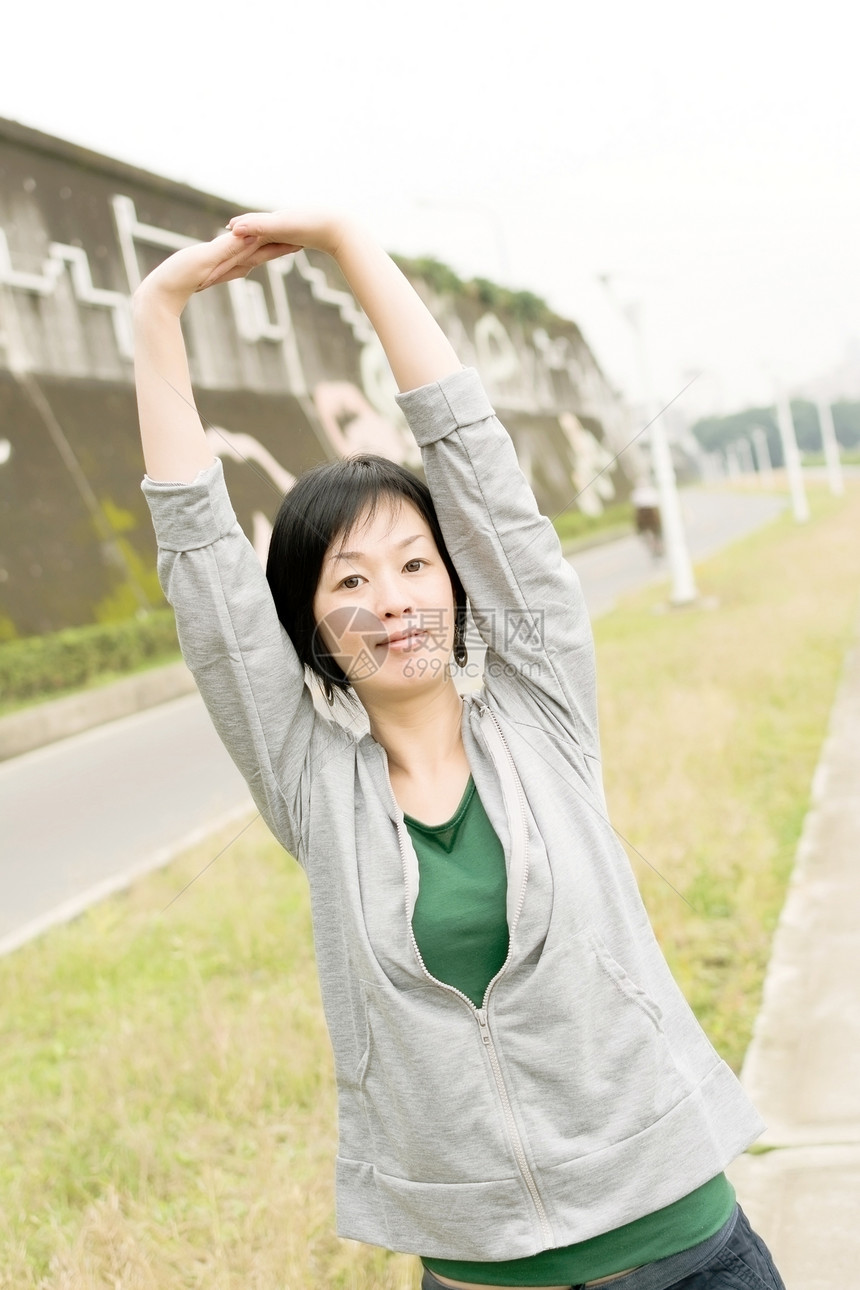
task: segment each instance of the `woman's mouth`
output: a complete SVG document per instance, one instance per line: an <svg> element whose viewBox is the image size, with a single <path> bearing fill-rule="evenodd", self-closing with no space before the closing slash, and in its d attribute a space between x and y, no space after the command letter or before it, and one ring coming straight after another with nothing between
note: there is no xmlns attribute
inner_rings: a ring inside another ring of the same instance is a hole
<svg viewBox="0 0 860 1290"><path fill-rule="evenodd" d="M379 643L379 647L385 648L399 652L403 652L421 647L426 638L426 631L417 628L406 632L397 633Z"/></svg>

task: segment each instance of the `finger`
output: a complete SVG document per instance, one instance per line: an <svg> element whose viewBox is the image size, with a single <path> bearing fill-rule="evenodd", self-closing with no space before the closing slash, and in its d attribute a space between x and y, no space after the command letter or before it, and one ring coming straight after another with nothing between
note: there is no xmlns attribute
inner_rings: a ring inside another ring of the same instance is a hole
<svg viewBox="0 0 860 1290"><path fill-rule="evenodd" d="M237 246L230 255L222 258L223 265L230 268L237 267L248 273L253 267L279 257L296 252L302 248L296 245L277 242L268 242L256 237L244 239L244 245Z"/></svg>
<svg viewBox="0 0 860 1290"><path fill-rule="evenodd" d="M201 291L210 287L247 276L253 268L276 258L297 252L301 247L275 243L267 243L251 248L248 256L235 256L228 259L221 259L197 289ZM259 239L251 239L253 243Z"/></svg>
<svg viewBox="0 0 860 1290"><path fill-rule="evenodd" d="M249 213L244 215L232 217L228 222L227 227L233 234L241 236L244 235L259 235L260 225L260 220L265 217L261 213Z"/></svg>
<svg viewBox="0 0 860 1290"><path fill-rule="evenodd" d="M227 227L235 236L253 236L268 240L277 233L277 222L271 213L263 212L253 212L232 218Z"/></svg>
<svg viewBox="0 0 860 1290"><path fill-rule="evenodd" d="M261 241L260 237L250 234L238 234L232 231L220 235L214 239L212 245L226 252L228 256L234 257L254 249Z"/></svg>
<svg viewBox="0 0 860 1290"><path fill-rule="evenodd" d="M273 242L262 244L254 254L254 263L259 263L283 256L296 253L302 249L301 245L294 244Z"/></svg>
<svg viewBox="0 0 860 1290"><path fill-rule="evenodd" d="M236 276L249 273L252 269L275 259L298 252L302 248L297 246L273 242L260 245L253 249L247 259L243 257L229 266L231 273Z"/></svg>

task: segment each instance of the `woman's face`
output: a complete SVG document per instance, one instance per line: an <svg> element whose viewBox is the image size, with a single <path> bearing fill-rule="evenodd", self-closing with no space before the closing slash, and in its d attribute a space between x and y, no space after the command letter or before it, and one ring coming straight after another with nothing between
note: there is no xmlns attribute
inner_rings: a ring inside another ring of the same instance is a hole
<svg viewBox="0 0 860 1290"><path fill-rule="evenodd" d="M316 628L326 649L346 675L361 698L409 692L415 685L446 679L454 640L455 604L451 580L428 525L416 508L404 499L382 500L373 519L366 513L349 533L335 540L325 557L313 605Z"/></svg>

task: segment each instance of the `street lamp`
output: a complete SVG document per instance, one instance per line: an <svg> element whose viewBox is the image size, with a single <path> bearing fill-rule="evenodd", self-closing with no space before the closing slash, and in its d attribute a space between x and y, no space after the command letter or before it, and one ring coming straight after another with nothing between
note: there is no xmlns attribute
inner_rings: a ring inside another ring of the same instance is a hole
<svg viewBox="0 0 860 1290"><path fill-rule="evenodd" d="M780 392L776 401L778 425L782 443L783 453L788 480L794 517L797 522L802 523L808 521L810 513L805 489L801 462L790 405L787 397Z"/></svg>
<svg viewBox="0 0 860 1290"><path fill-rule="evenodd" d="M771 483L772 479L772 465L767 438L766 430L760 426L755 426L751 433L756 462L762 484Z"/></svg>
<svg viewBox="0 0 860 1290"><path fill-rule="evenodd" d="M844 493L844 485L838 443L835 433L831 407L828 402L820 401L817 408L828 481L832 494L841 497Z"/></svg>
<svg viewBox="0 0 860 1290"><path fill-rule="evenodd" d="M671 577L670 604L680 606L695 602L698 597L684 526L672 456L662 418L663 408L653 394L650 369L641 317L641 306L637 304L626 306L620 304L610 286L610 275L604 274L599 279L616 306L623 313L635 339L646 411L653 475L658 492L665 553Z"/></svg>
<svg viewBox="0 0 860 1290"><path fill-rule="evenodd" d="M755 473L755 466L749 441L746 437L742 437L735 442L735 447L741 467L741 472L747 475L751 475Z"/></svg>

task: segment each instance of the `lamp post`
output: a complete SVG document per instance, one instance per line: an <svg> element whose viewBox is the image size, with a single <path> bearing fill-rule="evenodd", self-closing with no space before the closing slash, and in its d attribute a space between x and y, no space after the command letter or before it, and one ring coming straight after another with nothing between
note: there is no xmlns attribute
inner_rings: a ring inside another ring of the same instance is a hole
<svg viewBox="0 0 860 1290"><path fill-rule="evenodd" d="M742 473L750 475L755 473L755 466L749 441L745 436L736 441L735 446L736 453L738 457Z"/></svg>
<svg viewBox="0 0 860 1290"><path fill-rule="evenodd" d="M777 416L790 492L794 517L797 522L802 523L808 521L810 513L804 485L803 474L792 415L789 401L785 395L780 394L777 399Z"/></svg>
<svg viewBox="0 0 860 1290"><path fill-rule="evenodd" d="M818 403L817 408L828 481L832 494L841 497L844 493L844 484L838 444L835 433L831 407L829 403L823 401Z"/></svg>
<svg viewBox="0 0 860 1290"><path fill-rule="evenodd" d="M725 449L725 455L727 474L730 479L736 479L741 473L741 468L736 446L736 442L727 445Z"/></svg>
<svg viewBox="0 0 860 1290"><path fill-rule="evenodd" d="M660 511L665 553L671 578L670 603L676 607L694 603L698 597L684 526L672 456L662 417L663 409L653 394L650 368L641 318L641 306L633 305L623 310L636 341L648 426L652 468L660 502ZM601 279L609 291L609 278L605 274Z"/></svg>
<svg viewBox="0 0 860 1290"><path fill-rule="evenodd" d="M766 431L760 426L755 426L751 433L757 467L763 484L772 482L773 472Z"/></svg>

